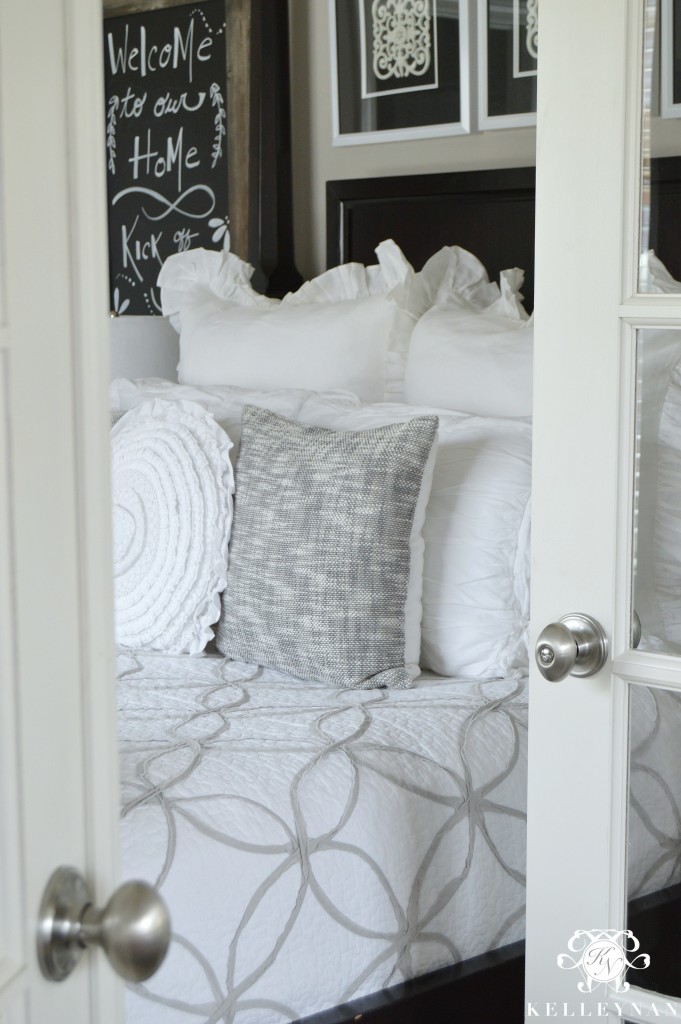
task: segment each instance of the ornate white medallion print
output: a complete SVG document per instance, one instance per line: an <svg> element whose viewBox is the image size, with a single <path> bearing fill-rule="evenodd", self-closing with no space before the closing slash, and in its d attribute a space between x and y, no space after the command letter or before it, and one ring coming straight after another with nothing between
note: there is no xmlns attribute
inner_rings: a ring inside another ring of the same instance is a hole
<svg viewBox="0 0 681 1024"><path fill-rule="evenodd" d="M538 56L538 0L527 0L526 5L526 47L529 54L536 60Z"/></svg>
<svg viewBox="0 0 681 1024"><path fill-rule="evenodd" d="M537 72L536 64L538 57L538 6L539 0L513 0L513 78L536 76Z"/></svg>
<svg viewBox="0 0 681 1024"><path fill-rule="evenodd" d="M373 41L373 70L377 79L384 81L393 78L400 79L412 76L422 76L430 69L432 54L432 29L431 0L373 0L371 13Z"/></svg>

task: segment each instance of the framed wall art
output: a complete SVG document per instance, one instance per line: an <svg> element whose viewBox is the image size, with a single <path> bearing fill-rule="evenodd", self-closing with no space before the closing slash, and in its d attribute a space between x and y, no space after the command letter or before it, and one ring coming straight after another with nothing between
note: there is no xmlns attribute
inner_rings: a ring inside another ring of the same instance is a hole
<svg viewBox="0 0 681 1024"><path fill-rule="evenodd" d="M538 0L478 0L478 96L479 112L478 125L481 130L529 126L536 125L537 68L538 52Z"/></svg>
<svg viewBox="0 0 681 1024"><path fill-rule="evenodd" d="M329 0L334 136L334 145L350 145L463 134L470 131L470 33L468 0Z"/></svg>

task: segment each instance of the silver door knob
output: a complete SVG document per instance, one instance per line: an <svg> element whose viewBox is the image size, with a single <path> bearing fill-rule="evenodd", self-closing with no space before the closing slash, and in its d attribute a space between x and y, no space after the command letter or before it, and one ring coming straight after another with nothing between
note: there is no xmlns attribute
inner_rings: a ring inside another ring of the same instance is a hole
<svg viewBox="0 0 681 1024"><path fill-rule="evenodd" d="M606 662L608 650L607 638L601 626L596 620L585 614L572 613L545 627L539 636L535 648L535 658L540 671L546 679L553 682L562 680L568 675L587 677L597 673Z"/></svg>
<svg viewBox="0 0 681 1024"><path fill-rule="evenodd" d="M44 976L51 980L62 981L71 973L86 946L97 945L103 949L116 973L128 981L141 982L150 977L162 963L170 943L170 917L164 901L153 887L144 882L132 881L119 886L103 910L92 904L85 881L75 868L60 867L52 875L44 893L39 913L37 942L39 963Z"/></svg>

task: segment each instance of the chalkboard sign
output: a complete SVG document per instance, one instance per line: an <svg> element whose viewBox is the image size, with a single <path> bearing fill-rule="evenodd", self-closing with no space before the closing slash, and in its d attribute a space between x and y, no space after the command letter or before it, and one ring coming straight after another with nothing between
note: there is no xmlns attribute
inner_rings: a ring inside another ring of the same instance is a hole
<svg viewBox="0 0 681 1024"><path fill-rule="evenodd" d="M229 229L228 207L225 0L205 1L104 20L104 40L110 289L111 310L118 314L161 315L160 298L156 282L162 262L173 253L196 247L221 248Z"/></svg>

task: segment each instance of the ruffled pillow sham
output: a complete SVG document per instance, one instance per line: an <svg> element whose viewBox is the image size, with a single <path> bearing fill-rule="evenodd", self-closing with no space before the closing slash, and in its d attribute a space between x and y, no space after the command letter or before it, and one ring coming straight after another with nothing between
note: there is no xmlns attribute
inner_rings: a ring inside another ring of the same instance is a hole
<svg viewBox="0 0 681 1024"><path fill-rule="evenodd" d="M409 404L426 405L482 416L524 417L532 415L533 324L522 304L520 293L524 275L520 269L502 271L500 278L501 287L489 283L483 267L471 254L456 250L444 250L432 259L444 267L442 280L435 292L431 308L419 319L412 334L405 374L405 399ZM453 282L458 271L460 278L458 286ZM471 282L466 286L461 278Z"/></svg>
<svg viewBox="0 0 681 1024"><path fill-rule="evenodd" d="M528 417L532 415L533 347L533 327L530 321L513 319L492 309L478 312L468 310L450 303L433 307L418 321L412 336L405 376L405 399L410 404L426 404L479 416Z"/></svg>
<svg viewBox="0 0 681 1024"><path fill-rule="evenodd" d="M358 264L345 265L317 278L280 302L255 293L250 284L252 269L233 254L192 250L169 257L159 275L163 310L180 333L180 358L177 377L181 383L205 385L223 384L262 389L289 387L320 391L337 388L350 390L364 400L380 401L401 393L408 345L414 322L421 311L421 290L411 288L415 273L393 242L387 241L378 246L379 269L370 271Z"/></svg>
<svg viewBox="0 0 681 1024"><path fill-rule="evenodd" d="M229 453L233 443L208 412L189 401L169 402L155 399L125 414L112 429L113 542L116 639L122 646L176 653L199 654L213 635L212 627L220 614L220 595L226 583L234 481Z"/></svg>
<svg viewBox="0 0 681 1024"><path fill-rule="evenodd" d="M352 262L329 270L279 301L264 297L251 288L252 268L233 254L196 249L170 256L159 274L163 309L180 334L179 382L198 385L231 385L264 390L285 387L318 391L347 389L365 401L404 400L455 408L455 398L443 402L442 392L451 367L439 374L440 349L431 346L420 363L411 356L413 330L430 308L450 303L461 313L480 313L518 321L526 317L519 295L522 270L502 271L501 287L491 282L481 261L459 246L443 247L416 273L392 239L377 246L378 265L368 267ZM408 354L411 362L412 392L405 395ZM495 332L477 325L476 335ZM420 335L428 337L428 322Z"/></svg>

